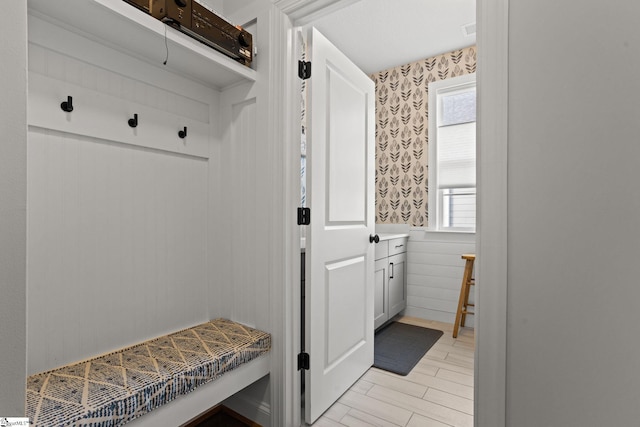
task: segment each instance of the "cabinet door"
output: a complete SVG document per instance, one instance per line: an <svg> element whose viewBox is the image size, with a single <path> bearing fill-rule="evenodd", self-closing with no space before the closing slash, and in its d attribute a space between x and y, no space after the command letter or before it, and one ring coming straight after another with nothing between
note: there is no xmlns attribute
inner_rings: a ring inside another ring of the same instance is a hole
<svg viewBox="0 0 640 427"><path fill-rule="evenodd" d="M374 328L376 329L389 319L388 314L387 284L388 274L388 260L386 257L375 261L374 276Z"/></svg>
<svg viewBox="0 0 640 427"><path fill-rule="evenodd" d="M388 317L391 318L406 308L406 262L406 252L391 256L388 259L389 264L388 295L389 300Z"/></svg>

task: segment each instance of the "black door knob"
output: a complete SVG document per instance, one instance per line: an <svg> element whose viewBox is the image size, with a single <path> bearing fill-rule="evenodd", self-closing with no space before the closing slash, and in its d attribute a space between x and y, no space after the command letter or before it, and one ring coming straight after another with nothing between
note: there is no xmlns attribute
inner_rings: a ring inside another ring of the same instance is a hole
<svg viewBox="0 0 640 427"><path fill-rule="evenodd" d="M370 241L370 243L378 243L380 240L379 236L376 234L374 235L370 235L369 239Z"/></svg>
<svg viewBox="0 0 640 427"><path fill-rule="evenodd" d="M180 7L186 7L187 5L187 1L185 0L175 0L176 5L178 5Z"/></svg>

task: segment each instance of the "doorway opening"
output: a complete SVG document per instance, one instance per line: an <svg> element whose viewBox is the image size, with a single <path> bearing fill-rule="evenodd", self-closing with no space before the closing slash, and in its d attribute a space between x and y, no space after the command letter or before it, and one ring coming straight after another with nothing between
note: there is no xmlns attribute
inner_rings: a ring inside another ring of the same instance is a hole
<svg viewBox="0 0 640 427"><path fill-rule="evenodd" d="M413 209L405 209L403 218L403 213L401 209L397 209L402 206L402 196L398 197L398 193L403 194L399 189L393 196L393 204L395 205L396 209L391 208L391 191L388 190L385 197L390 198L387 203L386 218L384 209L378 209L377 214L380 214L380 218L388 222L389 224L402 221L410 227L424 227L428 220L428 216L426 214L422 214L419 208ZM398 71L398 76L395 81L396 88L400 88L404 79L407 78L412 84L414 81L420 81L419 73L412 73L415 71L410 67L406 67ZM401 148L394 147L393 158L400 160L405 150L413 151L415 139L407 143L407 148L402 146L402 141L399 141L398 146ZM403 129L407 124L410 131L413 131L414 125L419 128L421 124L411 122L411 118L410 117L407 123L403 123L401 118L398 118L399 125L395 128L394 132L399 140ZM402 99L402 95L400 92L399 96L400 102L393 106L396 108L401 109L406 100L410 106L414 101L419 104L420 100L419 95L415 98L412 96L416 93L414 91L409 94L405 91L406 99ZM437 60L433 65L429 64L429 67L423 66L426 71L422 74L424 81L426 81L429 72L438 72L445 73L439 68ZM459 291L459 277L458 277L454 286L453 299L452 307L457 301L457 295ZM462 244L466 244L467 249L471 244L472 250L461 250L460 253L469 252L475 252L475 240L469 241L468 239ZM398 173L393 177L395 182L401 181L404 173L401 166L398 166L400 173ZM405 162L405 165L410 164L410 166L407 170L411 180L413 173L413 166L419 163L410 163ZM456 66L460 68L460 61L456 62L450 60L451 70L454 70ZM320 19L312 22L313 26L318 26L322 31L322 23ZM421 141L423 150L426 148L426 138ZM393 161L389 160L388 163L388 168L391 169ZM336 13L330 15L332 20L336 20ZM465 26L467 33L470 27L468 21ZM390 93L386 101L389 102L392 96ZM409 207L414 208L414 205L409 201ZM386 79L390 79L391 71L390 71ZM391 153L387 154L387 158L391 159ZM417 230L426 232L428 231L420 228ZM387 103L387 109L389 110L392 108ZM390 149L391 142L385 148ZM387 182L388 184L391 178L387 178ZM454 74L461 72L458 69ZM395 218L390 216L396 213ZM429 59L430 58L423 58L422 61ZM413 187L409 193L413 192L414 188ZM393 119L389 117L389 123ZM423 202L422 207L427 205ZM376 190L376 197L378 197L378 193ZM421 318L428 318L426 315ZM475 42L471 45L475 47ZM473 66L475 72L475 63ZM475 5L473 8L475 13ZM466 55L466 51L462 56ZM412 62L420 62L420 60ZM415 170L419 172L419 168ZM419 218L421 214L423 218ZM398 204L398 199L401 202ZM389 81L390 80L386 80L385 83ZM422 96L426 95L424 92ZM424 123L422 125L426 127ZM419 150L419 146L416 148ZM426 200L426 195L424 197Z"/></svg>

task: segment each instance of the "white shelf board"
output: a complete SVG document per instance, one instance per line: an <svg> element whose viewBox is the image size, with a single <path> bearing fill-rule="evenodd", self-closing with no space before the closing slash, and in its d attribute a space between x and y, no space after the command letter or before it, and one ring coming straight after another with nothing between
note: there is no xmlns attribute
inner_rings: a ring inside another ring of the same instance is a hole
<svg viewBox="0 0 640 427"><path fill-rule="evenodd" d="M42 18L64 26L73 31L92 38L124 52L170 70L186 77L195 79L209 86L221 89L240 82L256 80L256 71L241 64L208 46L170 27L121 0L28 0L29 10ZM168 47L168 60L166 65L162 65L167 56Z"/></svg>

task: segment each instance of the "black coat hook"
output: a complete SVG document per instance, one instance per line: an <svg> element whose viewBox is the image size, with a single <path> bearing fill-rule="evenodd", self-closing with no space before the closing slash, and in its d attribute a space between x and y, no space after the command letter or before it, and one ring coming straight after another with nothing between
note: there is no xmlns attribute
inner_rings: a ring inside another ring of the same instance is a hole
<svg viewBox="0 0 640 427"><path fill-rule="evenodd" d="M185 125L184 129L179 131L178 134L179 137L184 139L187 135L187 128Z"/></svg>
<svg viewBox="0 0 640 427"><path fill-rule="evenodd" d="M130 118L128 121L129 126L133 128L137 127L138 125L138 113L134 114L133 118Z"/></svg>
<svg viewBox="0 0 640 427"><path fill-rule="evenodd" d="M67 101L63 101L60 105L62 110L66 112L71 112L73 111L72 98L73 97L69 96L67 97Z"/></svg>

